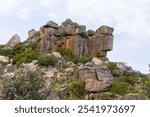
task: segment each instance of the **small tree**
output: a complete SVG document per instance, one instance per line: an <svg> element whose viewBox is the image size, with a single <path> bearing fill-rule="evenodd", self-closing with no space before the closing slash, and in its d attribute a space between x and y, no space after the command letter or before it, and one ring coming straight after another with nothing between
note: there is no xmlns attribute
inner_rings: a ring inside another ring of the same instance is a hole
<svg viewBox="0 0 150 117"><path fill-rule="evenodd" d="M46 99L47 95L47 92L43 93L44 90L45 92L45 87L44 82L41 76L40 72L36 71L31 71L24 69L20 69L16 71L15 74L10 75L6 75L2 77L3 88L3 92L5 96L4 98L6 99L17 100L23 100L42 99Z"/></svg>

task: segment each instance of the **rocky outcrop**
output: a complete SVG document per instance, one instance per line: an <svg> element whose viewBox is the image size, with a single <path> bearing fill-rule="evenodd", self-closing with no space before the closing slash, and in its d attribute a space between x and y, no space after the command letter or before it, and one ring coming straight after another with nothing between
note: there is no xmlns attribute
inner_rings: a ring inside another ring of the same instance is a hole
<svg viewBox="0 0 150 117"><path fill-rule="evenodd" d="M7 48L11 48L15 47L19 42L20 44L21 40L20 38L17 34L13 36L8 42L5 46Z"/></svg>
<svg viewBox="0 0 150 117"><path fill-rule="evenodd" d="M86 26L77 24L77 23L72 21L71 19L67 19L67 20L63 22L61 26L58 26L58 24L52 21L49 21L47 24L40 28L40 32L39 30L40 35L38 38L39 43L38 44L38 51L41 53L50 53L54 51L56 51L60 48L66 48L71 50L73 54L78 56L80 57L88 55L92 55L94 57L106 57L107 53L107 51L111 51L113 47L113 37L112 32L113 34L113 28L106 26L102 26L95 31L91 30L86 31ZM28 35L29 38L34 37L35 31L36 30L31 30Z"/></svg>
<svg viewBox="0 0 150 117"><path fill-rule="evenodd" d="M83 66L79 68L77 72L77 76L79 84L80 83L84 83L85 87L85 90L89 92L97 92L106 90L111 86L113 77L108 69L104 66L95 66L91 67L87 66Z"/></svg>
<svg viewBox="0 0 150 117"><path fill-rule="evenodd" d="M100 26L102 27L98 28L93 36L89 36L89 39L87 41L87 45L89 49L89 54L95 57L106 57L107 53L107 51L111 51L113 48L113 37L112 32L113 34L113 28L106 26Z"/></svg>

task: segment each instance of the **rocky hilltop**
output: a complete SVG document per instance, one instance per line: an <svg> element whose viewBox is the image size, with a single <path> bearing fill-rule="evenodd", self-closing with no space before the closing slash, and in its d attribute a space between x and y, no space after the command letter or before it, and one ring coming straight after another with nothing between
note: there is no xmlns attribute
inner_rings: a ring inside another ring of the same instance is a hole
<svg viewBox="0 0 150 117"><path fill-rule="evenodd" d="M95 31L91 30L86 31L86 26L78 24L69 19L65 20L60 27L58 24L52 21L49 21L48 23L41 27L39 31L38 32L33 29L28 32L28 37L27 42L38 42L38 51L41 53L50 53L54 51L57 51L58 49L63 47L64 48L70 49L73 53L74 54L80 57L87 56L85 55L90 55L94 57L106 57L107 51L111 51L113 47L113 36L112 34L114 30L113 28L106 26L102 26Z"/></svg>
<svg viewBox="0 0 150 117"><path fill-rule="evenodd" d="M23 43L17 34L10 39L6 45L0 45L0 98L3 99L87 99L93 100L106 99L150 99L150 77L134 70L129 66L122 62L111 62L107 57L107 52L113 50L113 39L114 41L113 33L114 29L111 27L103 25L95 31L91 30L86 31L86 26L77 23L72 21L71 19L68 19L59 26L56 22L50 21L44 25L37 31L33 29L28 32L28 38Z"/></svg>

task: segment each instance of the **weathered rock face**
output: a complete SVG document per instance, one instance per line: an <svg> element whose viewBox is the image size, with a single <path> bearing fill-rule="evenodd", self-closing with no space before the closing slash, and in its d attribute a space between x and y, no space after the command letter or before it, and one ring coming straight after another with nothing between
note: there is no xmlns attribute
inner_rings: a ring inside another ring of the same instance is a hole
<svg viewBox="0 0 150 117"><path fill-rule="evenodd" d="M113 28L111 28L107 26L103 26L96 30L96 32L92 37L91 35L87 41L87 45L89 49L89 54L95 57L106 57L107 53L107 51L111 51L113 47L113 38L112 31L113 33Z"/></svg>
<svg viewBox="0 0 150 117"><path fill-rule="evenodd" d="M36 36L36 31L33 29L29 31L28 34L28 39L31 39Z"/></svg>
<svg viewBox="0 0 150 117"><path fill-rule="evenodd" d="M74 54L80 57L87 55L90 55L94 57L106 57L107 53L107 51L111 51L113 47L113 37L112 32L113 34L113 28L107 26L103 26L99 28L95 31L91 30L86 31L86 26L77 24L70 19L65 20L60 27L58 24L52 21L49 21L47 24L40 28L40 36L38 37L39 41L39 45L38 51L41 53L50 53L57 50L62 47L65 48L70 49L73 53ZM35 32L33 30L29 32L31 33L29 37L31 37L33 36Z"/></svg>
<svg viewBox="0 0 150 117"><path fill-rule="evenodd" d="M107 89L111 86L113 77L108 69L104 67L100 66L88 67L90 66L84 66L80 68L79 68L77 72L78 82L81 82L85 84L85 90L89 92L94 92L103 91Z"/></svg>
<svg viewBox="0 0 150 117"><path fill-rule="evenodd" d="M20 38L17 34L13 36L8 42L5 46L7 48L11 48L15 47L19 42L20 44L21 40Z"/></svg>

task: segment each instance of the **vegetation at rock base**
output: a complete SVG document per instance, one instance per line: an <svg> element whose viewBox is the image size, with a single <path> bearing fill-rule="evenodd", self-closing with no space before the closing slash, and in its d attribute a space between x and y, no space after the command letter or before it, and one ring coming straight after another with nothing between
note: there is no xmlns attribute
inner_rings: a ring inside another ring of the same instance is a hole
<svg viewBox="0 0 150 117"><path fill-rule="evenodd" d="M71 51L70 49L63 48L59 48L57 51L62 55L65 60L70 61L74 59L75 57L75 56Z"/></svg>
<svg viewBox="0 0 150 117"><path fill-rule="evenodd" d="M17 64L15 65L19 66L23 63L30 63L32 60L40 58L39 57L39 53L36 51L37 45L36 43L33 43L25 45L21 44L17 44L14 48L13 51L14 49L15 54L13 58L13 64Z"/></svg>
<svg viewBox="0 0 150 117"><path fill-rule="evenodd" d="M87 93L87 92L84 87L85 86L75 83L70 83L69 85L68 83L68 88L71 92L73 95L73 97L78 97L79 98L86 95Z"/></svg>
<svg viewBox="0 0 150 117"><path fill-rule="evenodd" d="M9 49L5 48L1 47L3 48L0 48L0 55L10 57L8 58L13 58L14 54L15 56L15 51L14 53L13 49Z"/></svg>
<svg viewBox="0 0 150 117"><path fill-rule="evenodd" d="M128 93L129 88L129 84L126 82L113 82L112 85L111 92L119 94L124 94Z"/></svg>
<svg viewBox="0 0 150 117"><path fill-rule="evenodd" d="M82 57L78 59L78 62L86 64L85 63L92 61L92 57L89 55Z"/></svg>
<svg viewBox="0 0 150 117"><path fill-rule="evenodd" d="M3 92L5 95L4 99L19 100L29 100L46 99L47 95L47 91L46 93L45 90L46 92L44 82L42 78L41 79L41 75L40 72L34 71L26 71L23 69L19 69L21 70L16 71L14 75L6 75L2 77L3 88L4 88Z"/></svg>
<svg viewBox="0 0 150 117"><path fill-rule="evenodd" d="M56 57L52 55L42 55L37 59L39 60L38 63L39 65L48 67L49 66L53 66L53 67L57 65L57 61L58 61Z"/></svg>
<svg viewBox="0 0 150 117"><path fill-rule="evenodd" d="M134 85L138 80L138 76L123 76L122 75L121 80L130 84L130 85Z"/></svg>

